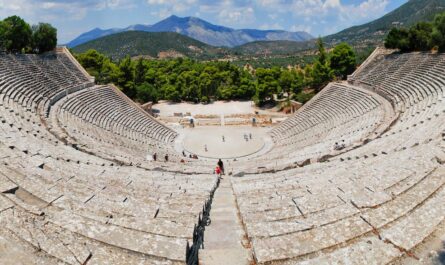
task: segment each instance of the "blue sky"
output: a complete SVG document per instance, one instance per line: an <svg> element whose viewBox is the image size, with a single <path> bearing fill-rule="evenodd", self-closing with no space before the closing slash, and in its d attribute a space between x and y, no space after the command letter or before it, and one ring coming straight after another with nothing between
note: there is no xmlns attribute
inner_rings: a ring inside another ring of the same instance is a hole
<svg viewBox="0 0 445 265"><path fill-rule="evenodd" d="M236 28L281 29L292 31L306 31L315 36L331 34L350 26L361 24L377 18L407 2L407 0L221 0L217 1L207 0L70 0L0 0L0 18L16 14L21 16L31 23L42 22L49 22L58 28L59 43L66 43L82 33L97 27L103 28L124 27L133 24L152 24L173 14L180 16L196 16L215 24Z"/></svg>

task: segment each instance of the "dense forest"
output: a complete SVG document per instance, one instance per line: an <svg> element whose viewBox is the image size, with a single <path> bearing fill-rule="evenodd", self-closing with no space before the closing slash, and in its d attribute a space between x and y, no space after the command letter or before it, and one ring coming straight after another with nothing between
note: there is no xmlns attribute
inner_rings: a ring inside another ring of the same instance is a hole
<svg viewBox="0 0 445 265"><path fill-rule="evenodd" d="M419 22L408 28L394 28L390 31L385 40L385 47L392 49L399 49L403 52L418 51L429 51L433 49L437 49L443 53L445 50L445 11L444 13L436 15L433 22Z"/></svg>
<svg viewBox="0 0 445 265"><path fill-rule="evenodd" d="M330 53L326 52L322 40L318 39L318 52L313 64L308 64L303 68L284 68L276 67L251 69L240 67L229 62L217 61L202 62L184 58L165 60L153 60L141 58L133 60L129 56L116 62L94 50L89 50L84 53L74 55L77 59L96 80L99 84L114 83L128 96L138 102L156 101L163 99L174 101L207 102L214 100L253 100L259 105L274 102L275 96L291 98L304 103L329 82L336 78L343 79L355 69L356 57L352 48L344 43L337 45ZM307 93L306 89L311 89L312 93Z"/></svg>
<svg viewBox="0 0 445 265"><path fill-rule="evenodd" d="M21 18L17 16L11 16L0 21L0 50L10 52L41 53L53 50L57 44L57 30L48 23L41 23L31 26Z"/></svg>

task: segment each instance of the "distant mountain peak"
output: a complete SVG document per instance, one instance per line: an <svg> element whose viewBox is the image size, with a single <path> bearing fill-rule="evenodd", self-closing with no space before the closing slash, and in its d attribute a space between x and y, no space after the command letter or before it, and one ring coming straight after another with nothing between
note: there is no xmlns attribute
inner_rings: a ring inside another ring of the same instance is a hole
<svg viewBox="0 0 445 265"><path fill-rule="evenodd" d="M131 25L125 28L104 29L96 28L88 32L82 34L78 37L67 44L70 47L74 47L83 43L102 37L120 32L131 31L160 32L176 32L195 39L210 45L222 47L232 47L255 41L280 40L303 41L313 38L311 35L305 32L291 32L280 30L235 29L213 24L200 18L191 16L185 17L181 17L172 15L152 25L147 25L141 24Z"/></svg>

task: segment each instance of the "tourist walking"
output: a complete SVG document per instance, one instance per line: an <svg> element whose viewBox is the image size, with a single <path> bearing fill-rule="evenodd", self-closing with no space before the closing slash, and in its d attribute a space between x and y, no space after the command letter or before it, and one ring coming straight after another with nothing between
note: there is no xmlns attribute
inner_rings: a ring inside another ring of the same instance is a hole
<svg viewBox="0 0 445 265"><path fill-rule="evenodd" d="M219 166L216 166L215 171L215 173L218 177L219 179L221 176L221 170Z"/></svg>
<svg viewBox="0 0 445 265"><path fill-rule="evenodd" d="M221 171L222 175L225 175L224 168L224 164L222 160L220 158L217 163L217 164Z"/></svg>

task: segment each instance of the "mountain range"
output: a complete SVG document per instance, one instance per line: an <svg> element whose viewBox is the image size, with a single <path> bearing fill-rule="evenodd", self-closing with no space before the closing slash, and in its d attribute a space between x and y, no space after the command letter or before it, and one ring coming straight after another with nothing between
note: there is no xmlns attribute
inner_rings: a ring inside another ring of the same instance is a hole
<svg viewBox="0 0 445 265"><path fill-rule="evenodd" d="M133 31L126 31L103 37L84 43L72 48L73 52L80 53L85 52L90 49L94 49L114 59L121 59L128 55L131 57L158 58L167 58L188 57L202 60L220 58L224 57L230 51L226 48L221 48L212 46L175 32L155 32Z"/></svg>
<svg viewBox="0 0 445 265"><path fill-rule="evenodd" d="M364 24L351 27L334 34L323 37L323 41L325 42L327 47L331 47L341 42L346 42L354 47L358 51L366 51L375 47L383 44L384 39L388 32L394 27L408 27L420 21L432 21L435 15L439 13L445 12L445 0L410 0L398 8L380 18ZM315 48L315 44L314 40L300 42L284 41L263 41L247 43L235 48L241 54L269 55L278 54L295 54L303 51L307 51Z"/></svg>
<svg viewBox="0 0 445 265"><path fill-rule="evenodd" d="M309 55L314 54L315 40L309 35L305 35L300 39L293 35L299 33L288 33L280 31L235 30L220 26L213 25L197 18L181 18L173 16L152 26L136 25L123 29L115 29L103 30L97 29L81 35L69 44L75 52L81 52L90 49L96 49L114 58L121 58L127 54L133 57L141 55L157 58L163 58L183 56L199 59L224 58L235 59L243 57L243 61L248 60L253 57L257 58L264 57L291 57ZM411 0L380 18L365 24L351 27L334 34L322 37L327 47L331 47L340 42L346 42L353 46L357 52L365 54L376 46L382 45L385 37L392 27L407 27L419 21L431 21L435 15L445 11L445 0ZM292 40L263 40L266 39L278 39L278 36L294 36ZM156 34L143 34L147 27L160 32ZM175 31L174 35L163 31ZM161 38L161 42L151 38ZM140 31L135 34L128 34L134 31ZM223 43L225 45L218 45L214 42ZM221 46L230 46L230 48L221 48ZM92 37L97 39L91 41ZM233 46L244 42L244 44Z"/></svg>
<svg viewBox="0 0 445 265"><path fill-rule="evenodd" d="M445 12L445 0L409 0L408 2L396 9L380 18L365 24L351 27L334 34L324 37L325 42L331 45L342 42L347 42L355 46L366 45L374 45L382 42L383 39L392 27L408 27L420 21L432 21L435 15L442 12Z"/></svg>
<svg viewBox="0 0 445 265"><path fill-rule="evenodd" d="M216 25L195 17L178 17L173 15L153 25L148 25L138 24L123 28L102 29L96 28L88 32L82 34L66 45L71 48L95 39L117 33L131 31L160 32L175 32L195 39L207 44L218 47L232 47L242 45L246 43L257 41L290 40L288 41L305 41L313 38L309 33L303 32L292 32L281 30L268 30L246 29L234 29L222 26Z"/></svg>

